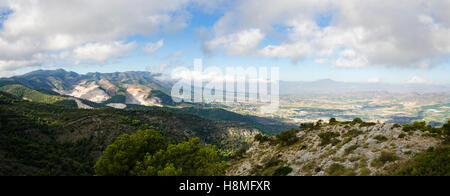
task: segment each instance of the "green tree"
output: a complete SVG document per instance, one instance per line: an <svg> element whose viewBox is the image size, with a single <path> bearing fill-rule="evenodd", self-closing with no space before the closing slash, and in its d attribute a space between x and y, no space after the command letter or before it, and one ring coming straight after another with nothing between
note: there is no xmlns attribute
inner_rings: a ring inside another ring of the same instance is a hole
<svg viewBox="0 0 450 196"><path fill-rule="evenodd" d="M165 146L165 138L153 129L149 130L139 130L136 135L130 135L126 134L121 136L116 139L114 143L108 146L94 167L95 174L102 176L125 176L134 175L133 170L137 162L143 160L144 156L148 153L154 153L164 148Z"/></svg>
<svg viewBox="0 0 450 196"><path fill-rule="evenodd" d="M364 122L361 118L356 118L351 122L354 124L360 124Z"/></svg>
<svg viewBox="0 0 450 196"><path fill-rule="evenodd" d="M170 163L171 164L166 164L166 165L163 170L158 171L157 174L159 176L178 176L182 175L182 168L176 169L174 165Z"/></svg>
<svg viewBox="0 0 450 196"><path fill-rule="evenodd" d="M338 123L339 122L335 119L337 118L330 118L329 123L330 125L334 125Z"/></svg>
<svg viewBox="0 0 450 196"><path fill-rule="evenodd" d="M135 171L136 174L142 176L169 175L194 176L217 176L224 175L226 167L225 162L221 162L218 153L217 147L211 145L203 146L200 142L200 138L191 138L189 141L177 144L170 144L166 150L161 150L154 154L147 154L142 162L138 162Z"/></svg>

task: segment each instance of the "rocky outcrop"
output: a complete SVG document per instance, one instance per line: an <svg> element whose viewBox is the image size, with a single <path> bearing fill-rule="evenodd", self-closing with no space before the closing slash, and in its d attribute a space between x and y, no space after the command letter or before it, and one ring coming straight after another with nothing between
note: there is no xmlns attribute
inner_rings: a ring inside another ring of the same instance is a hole
<svg viewBox="0 0 450 196"><path fill-rule="evenodd" d="M105 101L109 99L110 97L105 91L101 89L99 85L98 85L94 82L93 82L84 81L77 85L76 85L70 93L67 93L67 95L88 100L94 102L100 103Z"/></svg>
<svg viewBox="0 0 450 196"><path fill-rule="evenodd" d="M304 131L299 131L295 134L299 141L291 145L285 147L272 141L260 142L255 142L252 146L245 154L243 158L231 161L227 174L230 175L246 176L251 175L272 175L277 168L284 167L289 168L287 175L296 175L300 176L309 175L373 175L380 174L399 163L411 158L416 154L421 152L440 143L441 138L428 132L416 131L404 132L400 126L391 124L376 124L368 126L360 124L344 124L331 125L327 124L317 129Z"/></svg>

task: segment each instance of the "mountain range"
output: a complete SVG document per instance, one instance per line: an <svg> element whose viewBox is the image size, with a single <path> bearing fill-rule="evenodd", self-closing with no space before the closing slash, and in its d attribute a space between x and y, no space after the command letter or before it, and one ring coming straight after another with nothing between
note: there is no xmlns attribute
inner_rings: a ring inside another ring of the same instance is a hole
<svg viewBox="0 0 450 196"><path fill-rule="evenodd" d="M310 82L290 81L280 81L280 95L298 95L302 96L315 95L337 95L347 93L377 92L400 93L450 93L450 85L434 84L412 84L406 83L402 84L378 83L368 83L346 82L340 82L328 79L323 80L314 81Z"/></svg>
<svg viewBox="0 0 450 196"><path fill-rule="evenodd" d="M156 129L171 143L177 143L193 138L199 138L202 144L215 144L220 150L220 156L225 160L232 159L228 173L232 175L351 175L358 173L362 175L375 174L381 170L374 166L363 166L374 163L383 156L384 151L372 151L387 147L384 138L393 143L389 145L398 156L408 160L412 157L409 152L420 153L428 147L435 146L442 137L441 128L420 127L424 132L409 132L405 139L404 128L400 129L399 125L371 124L362 130L364 122L358 127L354 124L345 122L323 126L314 125L311 133L290 128L299 126L282 122L276 119L237 114L218 107L208 105L184 103L178 104L174 103L168 93L173 82L159 79L159 75L146 72L98 73L79 74L59 69L50 71L39 70L20 76L0 79L0 175L93 175L93 166L107 146L113 143L117 137L126 134L135 134L137 130ZM337 93L343 92L347 89L344 84L329 80L302 84L305 89L320 89L335 88ZM315 157L317 165L309 166L308 162L296 162L291 154L305 154ZM292 92L303 88L300 84L281 82L283 92L291 85ZM409 138L417 138L417 142L422 142L424 146L402 145ZM340 155L333 157L336 153L346 152L348 148L351 156L344 160L338 159ZM330 146L326 146L327 153L322 145L325 140L335 142ZM354 166L350 168L356 158L360 158L361 167ZM354 130L358 134L348 138L344 137ZM291 139L293 145L283 146L285 142L291 143ZM325 133L341 132L330 136ZM338 168L338 173L332 171L333 167ZM338 151L333 145L343 147ZM362 89L365 85L360 85L357 89ZM381 138L380 142L376 143L377 137ZM354 151L361 153L353 156ZM267 140L271 145L263 144ZM260 143L253 143L255 138ZM364 140L364 145L357 143ZM269 138L265 135L276 135Z"/></svg>
<svg viewBox="0 0 450 196"><path fill-rule="evenodd" d="M169 100L167 94L169 91L171 84L165 81L158 80L156 75L149 72L134 72L112 73L105 74L101 73L90 73L82 75L74 72L68 72L59 68L58 70L40 70L19 76L1 79L0 83L3 87L6 84L19 84L38 91L54 92L60 95L78 98L96 103L102 103L106 104L115 103L113 106L124 104L135 104L149 106L173 105L173 101ZM77 104L83 107L78 101Z"/></svg>

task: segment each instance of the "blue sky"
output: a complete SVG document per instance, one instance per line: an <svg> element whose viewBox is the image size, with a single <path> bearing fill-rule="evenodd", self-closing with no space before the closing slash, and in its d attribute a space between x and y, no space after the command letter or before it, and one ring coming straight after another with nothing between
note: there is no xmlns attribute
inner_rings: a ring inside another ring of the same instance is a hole
<svg viewBox="0 0 450 196"><path fill-rule="evenodd" d="M277 5L270 1L200 1L180 1L175 0L166 2L169 6L153 4L150 10L150 4L134 7L139 4L116 2L117 5L108 5L105 0L104 13L98 13L96 7L86 2L74 4L74 8L86 12L69 19L54 16L62 13L57 9L60 3L53 1L51 3L39 2L20 7L21 2L0 2L0 21L0 64L1 76L10 76L38 69L51 69L62 68L80 73L95 72L136 71L158 70L161 65L165 64L163 73L170 73L171 69L178 66L190 67L196 57L203 59L204 66L275 66L280 67L280 79L290 81L308 81L326 79L350 82L425 83L450 84L450 36L443 36L450 31L450 20L442 9L449 7L448 3L423 6L424 1L412 0L410 6L389 5L392 10L378 7L375 1L355 5L348 1L328 3L328 1L280 1ZM148 46L159 42L164 43L151 53L142 49ZM397 11L408 9L404 17L395 17ZM139 14L132 15L126 10L133 10ZM112 15L117 16L118 20L108 20ZM129 20L118 16L129 16ZM36 13L29 17L26 13ZM137 25L134 21L143 21Z"/></svg>

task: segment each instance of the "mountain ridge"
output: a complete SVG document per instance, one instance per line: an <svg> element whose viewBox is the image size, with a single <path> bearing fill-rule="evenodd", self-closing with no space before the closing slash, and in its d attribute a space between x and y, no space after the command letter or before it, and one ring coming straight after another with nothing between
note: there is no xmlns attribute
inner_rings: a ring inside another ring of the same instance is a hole
<svg viewBox="0 0 450 196"><path fill-rule="evenodd" d="M118 137L124 134L134 134L138 130L153 127L157 127L161 134L173 142L185 141L190 138L198 137L203 144L215 144L221 149L221 156L229 157L238 149L249 145L254 135L262 132L244 122L237 122L213 120L190 114L177 113L159 108L148 109L122 110L111 108L89 109L81 109L52 104L25 101L8 93L0 92L0 175L92 175L92 168L102 151Z"/></svg>

